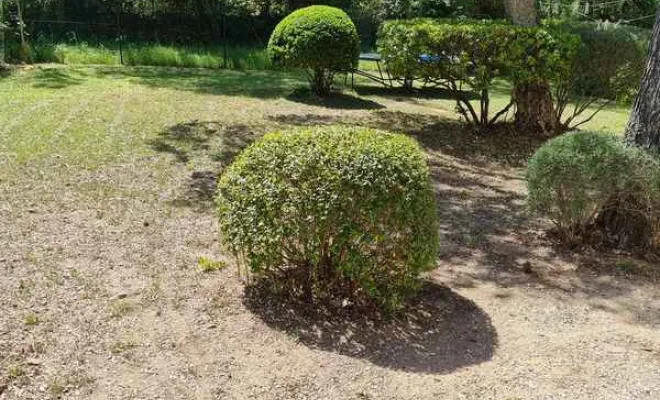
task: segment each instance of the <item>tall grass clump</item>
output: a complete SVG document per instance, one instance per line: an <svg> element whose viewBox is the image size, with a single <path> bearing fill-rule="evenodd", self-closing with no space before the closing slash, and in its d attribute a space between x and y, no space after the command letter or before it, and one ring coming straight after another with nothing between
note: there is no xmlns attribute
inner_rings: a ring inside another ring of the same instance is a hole
<svg viewBox="0 0 660 400"><path fill-rule="evenodd" d="M187 47L156 45L131 44L126 47L124 54L124 61L126 65L175 67L190 68L203 68L216 69L221 68L244 69L268 69L271 65L264 49L234 46L205 48L201 47Z"/></svg>
<svg viewBox="0 0 660 400"><path fill-rule="evenodd" d="M53 47L53 58L52 62L67 64L106 65L118 65L120 62L119 52L111 48L106 47L102 45L96 46L91 46L84 42L79 44L58 44Z"/></svg>
<svg viewBox="0 0 660 400"><path fill-rule="evenodd" d="M271 69L272 65L265 48L233 45L223 46L179 46L144 43L129 43L122 44L124 65L139 66L150 66L217 69L221 68L255 70ZM73 43L56 43L40 37L31 46L32 61L40 63L52 63L94 65L120 65L122 58L117 42L100 43L96 45L89 44L85 42ZM9 55L19 52L11 46L8 51Z"/></svg>

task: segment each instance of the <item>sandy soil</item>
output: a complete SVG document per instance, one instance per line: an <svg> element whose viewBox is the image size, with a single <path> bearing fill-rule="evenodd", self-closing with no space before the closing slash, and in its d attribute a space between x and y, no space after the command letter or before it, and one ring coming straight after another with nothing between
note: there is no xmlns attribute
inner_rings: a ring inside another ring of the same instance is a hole
<svg viewBox="0 0 660 400"><path fill-rule="evenodd" d="M543 235L548 223L529 217L524 206L525 191L520 162L539 142L529 139L507 140L460 133L456 125L429 114L412 115L383 110L360 114L350 111L320 112L302 107L298 114L266 109L264 118L274 123L291 124L346 122L392 127L415 134L428 151L437 188L442 234L442 255L412 314L393 322L379 323L309 312L252 292L246 294L234 268L204 274L197 266L198 257L221 259L211 201L216 170L193 170L177 161L176 153L143 158L96 172L81 172L49 181L26 178L0 201L0 399L464 399L484 400L541 399L651 400L660 398L660 292L657 281L630 273L638 264L615 254L561 250ZM263 130L249 126L227 127L217 123L208 130L233 129L238 148Z"/></svg>

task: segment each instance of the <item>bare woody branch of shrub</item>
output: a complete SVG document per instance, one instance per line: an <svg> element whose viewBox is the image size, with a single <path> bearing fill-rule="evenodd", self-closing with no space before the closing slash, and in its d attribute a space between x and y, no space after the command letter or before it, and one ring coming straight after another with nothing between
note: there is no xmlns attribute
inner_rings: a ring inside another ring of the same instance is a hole
<svg viewBox="0 0 660 400"><path fill-rule="evenodd" d="M575 87L575 77L573 71L567 76L563 77L555 86L554 92L556 112L559 125L562 131L569 131L574 130L592 120L595 116L612 102L612 100L603 100L593 96L581 96L576 94ZM592 110L584 116L583 115L590 109ZM571 105L572 102L572 110L568 112ZM593 109L594 104L597 108Z"/></svg>

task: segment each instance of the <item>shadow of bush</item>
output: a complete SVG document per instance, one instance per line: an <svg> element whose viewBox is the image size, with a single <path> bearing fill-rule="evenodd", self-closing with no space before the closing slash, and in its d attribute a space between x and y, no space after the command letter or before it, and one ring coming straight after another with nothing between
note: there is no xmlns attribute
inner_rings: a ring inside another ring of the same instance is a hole
<svg viewBox="0 0 660 400"><path fill-rule="evenodd" d="M61 89L82 84L86 80L79 76L75 76L71 71L63 68L45 68L43 69L38 69L34 76L34 80L35 82L33 86L36 88L55 89Z"/></svg>
<svg viewBox="0 0 660 400"><path fill-rule="evenodd" d="M460 368L481 363L491 359L497 344L497 334L488 315L472 301L445 287L427 281L418 295L400 315L393 319L386 320L375 317L370 317L356 309L336 307L319 304L311 305L296 297L274 294L267 285L259 284L247 287L244 299L245 306L270 327L294 336L300 342L313 348L367 360L376 365L392 369L418 373L447 374Z"/></svg>
<svg viewBox="0 0 660 400"><path fill-rule="evenodd" d="M128 79L139 84L149 87L188 91L206 94L233 96L243 96L256 98L269 99L283 97L294 88L304 82L301 76L294 72L260 71L211 70L159 67L97 67L94 72L99 76L112 79Z"/></svg>
<svg viewBox="0 0 660 400"><path fill-rule="evenodd" d="M310 90L305 88L296 90L286 97L287 100L298 103L332 109L349 110L376 110L386 108L383 105L374 101L353 96L344 93L336 92L331 93L330 96L322 98L317 96L309 91Z"/></svg>

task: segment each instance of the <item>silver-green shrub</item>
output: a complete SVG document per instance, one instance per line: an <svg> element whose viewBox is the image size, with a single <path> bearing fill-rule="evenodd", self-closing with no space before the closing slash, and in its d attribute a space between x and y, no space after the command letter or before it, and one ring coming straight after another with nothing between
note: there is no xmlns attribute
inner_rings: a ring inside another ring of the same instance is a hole
<svg viewBox="0 0 660 400"><path fill-rule="evenodd" d="M577 132L563 135L549 141L537 151L529 161L527 175L529 195L528 202L531 209L550 218L565 238L572 240L581 238L597 229L619 244L655 245L658 228L658 218L660 194L660 164L655 157L641 149L627 146L621 139L613 135L588 132Z"/></svg>

